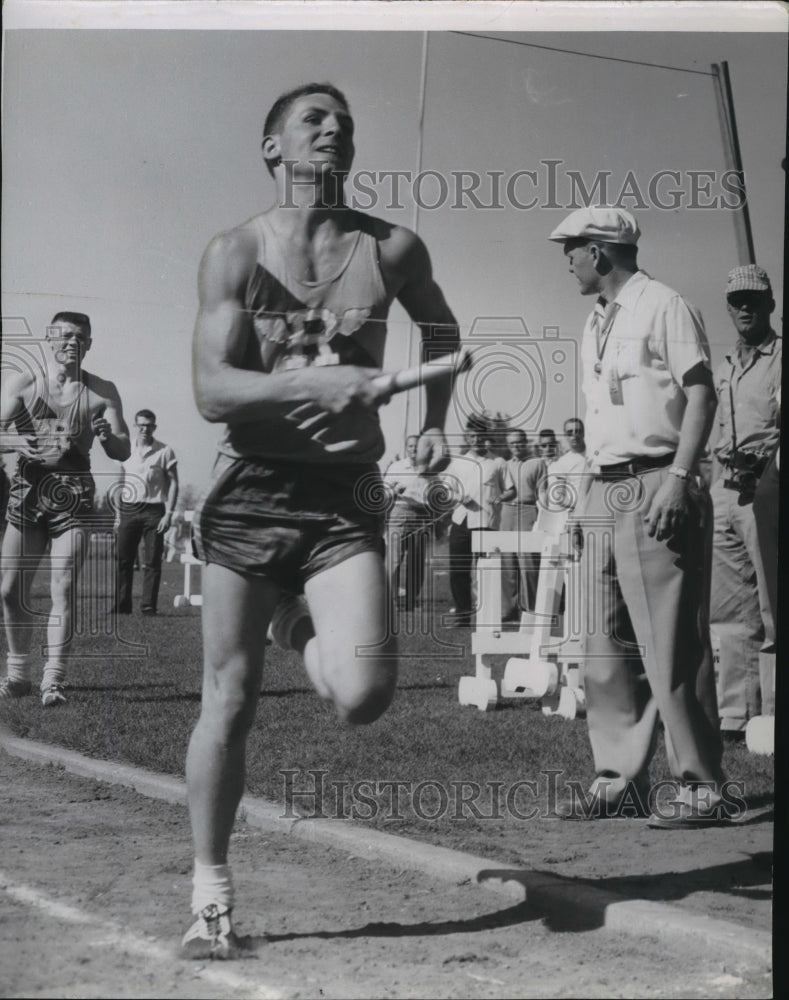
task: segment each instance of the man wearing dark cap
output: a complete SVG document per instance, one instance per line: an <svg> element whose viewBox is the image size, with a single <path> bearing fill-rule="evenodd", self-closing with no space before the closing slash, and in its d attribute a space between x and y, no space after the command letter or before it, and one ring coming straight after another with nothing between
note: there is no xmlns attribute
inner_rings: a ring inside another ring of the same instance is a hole
<svg viewBox="0 0 789 1000"><path fill-rule="evenodd" d="M586 638L585 683L589 732L597 774L586 803L571 802L558 811L567 818L599 819L652 812L649 825L669 829L712 824L723 818L721 752L707 611L712 509L698 473L698 462L709 435L716 406L706 338L700 316L677 293L638 269L636 245L640 234L635 218L625 210L604 207L576 210L549 237L561 245L582 294L597 297L582 334L587 451L594 474L583 512L586 529L585 559L593 561L590 578L597 615ZM658 715L664 722L668 760L675 780L675 797L667 804L650 793L648 768L655 746Z"/></svg>
<svg viewBox="0 0 789 1000"><path fill-rule="evenodd" d="M718 693L722 736L732 742L743 738L748 719L759 714L774 715L773 679L775 664L773 619L769 605L769 586L759 548L753 505L756 488L779 441L779 406L777 395L781 383L782 341L771 328L770 318L775 306L769 277L761 267L751 264L731 269L726 284L727 309L737 332L737 342L715 372L719 432L714 451L718 476L710 490L714 505L714 519L711 621L720 645Z"/></svg>

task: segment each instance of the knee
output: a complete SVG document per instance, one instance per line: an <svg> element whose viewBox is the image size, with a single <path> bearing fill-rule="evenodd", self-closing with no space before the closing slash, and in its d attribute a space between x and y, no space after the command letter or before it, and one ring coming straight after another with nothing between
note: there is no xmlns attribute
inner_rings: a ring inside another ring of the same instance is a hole
<svg viewBox="0 0 789 1000"><path fill-rule="evenodd" d="M53 609L62 614L68 611L71 603L71 599L73 588L73 581L71 575L59 575L51 580L51 596Z"/></svg>
<svg viewBox="0 0 789 1000"><path fill-rule="evenodd" d="M202 695L201 724L211 732L212 738L222 745L229 745L245 739L254 720L257 701L257 688L249 687L229 681L224 677L212 675L204 682Z"/></svg>
<svg viewBox="0 0 789 1000"><path fill-rule="evenodd" d="M379 670L373 678L358 681L353 684L344 684L339 690L335 690L333 698L338 717L342 722L352 725L369 725L382 716L392 702L396 687L396 676L393 669Z"/></svg>
<svg viewBox="0 0 789 1000"><path fill-rule="evenodd" d="M18 611L21 606L21 591L20 580L18 574L12 573L7 573L3 575L0 591L3 607L6 612Z"/></svg>

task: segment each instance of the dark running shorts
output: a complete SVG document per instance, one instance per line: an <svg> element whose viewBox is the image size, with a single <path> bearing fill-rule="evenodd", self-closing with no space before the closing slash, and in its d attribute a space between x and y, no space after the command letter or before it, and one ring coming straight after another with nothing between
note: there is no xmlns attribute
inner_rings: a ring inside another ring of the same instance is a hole
<svg viewBox="0 0 789 1000"><path fill-rule="evenodd" d="M9 523L21 531L33 527L43 528L50 537L56 537L75 527L83 527L94 512L95 483L89 471L63 471L44 467L35 463L21 463L11 482L6 518Z"/></svg>
<svg viewBox="0 0 789 1000"><path fill-rule="evenodd" d="M192 544L197 558L238 572L266 578L292 593L302 593L305 580L362 552L385 553L383 541L385 498L377 465L299 465L275 460L250 458L234 459L220 454L214 468L213 483L197 507L193 521Z"/></svg>

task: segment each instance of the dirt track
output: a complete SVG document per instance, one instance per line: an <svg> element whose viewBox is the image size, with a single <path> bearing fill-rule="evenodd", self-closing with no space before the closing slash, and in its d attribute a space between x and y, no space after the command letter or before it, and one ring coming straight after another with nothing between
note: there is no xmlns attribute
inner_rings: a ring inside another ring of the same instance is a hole
<svg viewBox="0 0 789 1000"><path fill-rule="evenodd" d="M135 793L13 758L0 751L0 780L7 790L2 819L0 946L3 997L530 997L661 996L770 997L771 981L760 969L736 967L722 955L679 954L676 947L650 939L617 937L609 931L554 931L525 903L509 903L473 885L453 885L326 848L238 826L232 848L239 892L238 931L249 938L251 959L234 963L186 963L174 956L174 947L186 923L192 853L185 809L144 798Z"/></svg>

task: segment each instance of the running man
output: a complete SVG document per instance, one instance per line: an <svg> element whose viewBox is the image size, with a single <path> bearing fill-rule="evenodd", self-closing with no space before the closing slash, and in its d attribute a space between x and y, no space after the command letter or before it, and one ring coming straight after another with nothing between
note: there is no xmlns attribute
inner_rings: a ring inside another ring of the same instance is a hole
<svg viewBox="0 0 789 1000"><path fill-rule="evenodd" d="M195 854L192 907L196 920L182 940L183 953L190 957L232 958L239 946L231 925L234 896L228 857L229 839L244 786L246 738L255 716L269 622L277 644L300 652L316 692L333 702L341 721L370 724L386 710L394 695L397 668L396 647L390 634L381 514L368 499L382 488L377 462L385 449L377 410L390 396L379 382L389 306L396 298L421 329L424 358L455 350L458 342L457 324L432 276L429 252L412 232L348 208L342 188L354 158L353 120L345 96L329 84L310 84L279 97L265 121L262 149L265 163L276 184L277 201L268 211L212 239L201 262L193 361L195 398L203 418L226 424L210 487L197 509L193 526L195 548L207 565L203 574L204 678L201 713L189 745L186 772ZM417 463L423 471L438 471L449 458L443 427L452 386L449 379L429 384Z"/></svg>
<svg viewBox="0 0 789 1000"><path fill-rule="evenodd" d="M51 572L50 583L52 605L47 628L47 657L40 686L43 706L54 707L65 703L66 664L72 641L73 590L87 550L88 522L94 511L95 485L90 470L90 450L97 437L109 458L123 462L130 454L129 432L123 417L120 397L114 384L82 369L82 361L92 342L89 316L69 311L57 313L45 335L54 356L54 368L38 375L26 370L13 376L3 390L0 406L0 446L19 455L11 485L2 550L2 599L8 649L7 676L0 681L0 699L24 697L32 692L32 645L34 618L30 612L30 592L37 567L50 543Z"/></svg>

